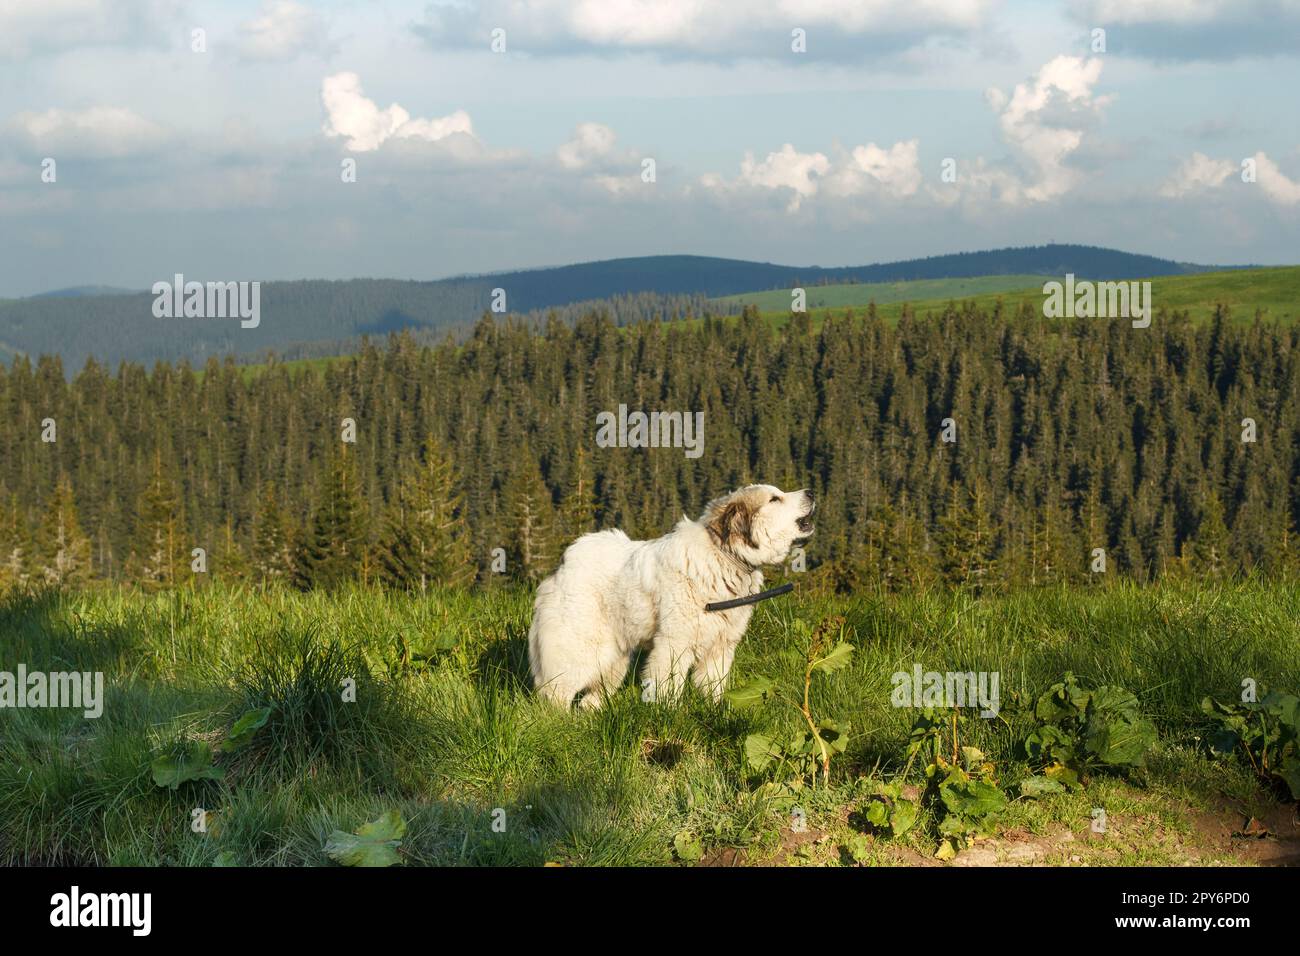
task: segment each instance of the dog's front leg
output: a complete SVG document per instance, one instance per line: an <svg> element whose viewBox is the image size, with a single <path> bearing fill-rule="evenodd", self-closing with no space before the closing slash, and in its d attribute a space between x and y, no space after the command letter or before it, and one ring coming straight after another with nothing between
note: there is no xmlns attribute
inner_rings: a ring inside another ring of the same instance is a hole
<svg viewBox="0 0 1300 956"><path fill-rule="evenodd" d="M661 633L655 639L646 663L642 679L643 699L652 702L659 701L670 702L679 698L689 671L694 661L694 654L688 647L676 646Z"/></svg>
<svg viewBox="0 0 1300 956"><path fill-rule="evenodd" d="M703 693L709 696L716 702L720 702L725 689L736 651L735 644L721 643L710 650L695 663L693 676L696 687Z"/></svg>

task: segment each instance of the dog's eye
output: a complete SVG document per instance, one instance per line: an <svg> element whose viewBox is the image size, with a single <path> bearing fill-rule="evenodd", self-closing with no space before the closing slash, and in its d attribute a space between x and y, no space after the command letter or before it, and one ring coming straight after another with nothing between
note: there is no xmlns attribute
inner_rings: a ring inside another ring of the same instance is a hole
<svg viewBox="0 0 1300 956"><path fill-rule="evenodd" d="M773 496L770 500L769 504L770 503L780 502L781 498L778 496Z"/></svg>

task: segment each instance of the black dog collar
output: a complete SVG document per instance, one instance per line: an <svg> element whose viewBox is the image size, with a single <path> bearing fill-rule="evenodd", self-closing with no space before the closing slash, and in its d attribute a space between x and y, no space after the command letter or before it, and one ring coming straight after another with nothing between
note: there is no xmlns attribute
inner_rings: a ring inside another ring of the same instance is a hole
<svg viewBox="0 0 1300 956"><path fill-rule="evenodd" d="M779 596L788 593L793 590L793 583L788 583L751 595L718 602L709 603L705 605L705 611L722 611L749 604L753 604L763 600Z"/></svg>

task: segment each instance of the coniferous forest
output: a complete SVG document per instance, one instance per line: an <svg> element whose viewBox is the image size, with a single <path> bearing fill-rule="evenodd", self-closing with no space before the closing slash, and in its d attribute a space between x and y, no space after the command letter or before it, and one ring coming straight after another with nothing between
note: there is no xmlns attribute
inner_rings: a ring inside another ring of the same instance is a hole
<svg viewBox="0 0 1300 956"><path fill-rule="evenodd" d="M812 578L840 591L949 584L980 589L1097 579L1100 548L1105 577L1284 575L1300 566L1295 534L1300 476L1300 331L1283 324L1193 323L1185 315L1159 315L1148 330L1100 320L1050 321L1026 309L1014 315L955 305L944 313L884 322L869 309L814 322L800 314L778 328L760 315L618 326L595 311L573 322L483 318L465 338L426 346L403 332L334 362L237 366L234 361L106 368L92 360L69 376L57 358L18 359L0 373L0 583L84 583L102 579L162 588L214 579L324 588L351 580L416 589L436 584L538 579L555 565L566 542L586 530L620 526L634 536L657 536L719 494L751 480L817 491L820 519L805 559ZM704 412L704 454L690 459L681 448L602 448L595 441L598 412L629 410Z"/></svg>

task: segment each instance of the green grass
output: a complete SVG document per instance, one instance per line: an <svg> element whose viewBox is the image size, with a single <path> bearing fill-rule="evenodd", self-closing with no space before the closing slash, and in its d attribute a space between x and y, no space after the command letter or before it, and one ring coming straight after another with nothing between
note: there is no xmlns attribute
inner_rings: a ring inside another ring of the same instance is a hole
<svg viewBox="0 0 1300 956"><path fill-rule="evenodd" d="M1013 276L966 280L930 280L908 283L883 284L886 290L882 297L876 297L871 284L809 287L808 311L815 324L850 307L861 311L874 299L879 315L887 321L898 321L906 304L917 316L941 312L953 303L971 302L980 310L990 310L1000 302L1004 310L1013 312L1024 304L1041 315L1044 283L1050 280L1063 281L1063 277L1019 277ZM1152 300L1156 310L1187 311L1194 321L1209 321L1220 303L1229 307L1234 322L1253 322L1257 309L1269 321L1292 322L1300 318L1300 265L1248 270L1233 270L1152 278ZM789 290L730 296L737 301L759 303L760 312L779 328L789 320ZM932 294L923 287L932 282L995 282L1025 278L1024 284L966 294L955 291ZM817 305L819 298L827 300L825 307Z"/></svg>
<svg viewBox="0 0 1300 956"><path fill-rule="evenodd" d="M1046 277L1021 274L872 283L855 283L806 286L806 306L810 310L864 306L873 301L880 305L905 302L937 300L941 301L962 300L985 294L1021 290L1036 285L1040 288ZM763 312L779 313L788 312L791 304L791 290L780 289L720 297L710 300L721 305L737 305L754 304Z"/></svg>
<svg viewBox="0 0 1300 956"><path fill-rule="evenodd" d="M761 605L737 658L736 677L762 673L800 690L803 665L792 622L844 616L844 636L859 648L850 668L814 682L813 711L853 722L848 751L833 762L830 784L796 793L814 840L793 835L779 770L755 777L743 765L744 736L775 726L786 737L800 728L799 714L776 706L742 713L689 695L679 706L643 703L631 682L599 712L562 712L538 702L529 689L525 645L530 596L520 589L410 596L358 589L335 594L256 593L218 588L153 595L111 591L6 598L0 606L0 670L100 670L106 674L105 712L96 721L66 710L0 710L0 864L210 865L220 857L240 864L323 865L325 838L397 808L409 824L401 850L408 865L672 864L674 835L688 830L711 855L731 848L749 863L842 864L853 811L872 782L900 773L912 712L889 705L892 672L911 669L1000 671L1003 712L998 720L970 720L969 740L996 761L1000 784L1011 791L1029 771L1019 747L1029 719L1010 704L1013 694L1032 698L1070 669L1086 682L1119 684L1135 692L1162 735L1147 770L1131 778L1097 777L1082 792L1014 803L1001 830L1046 848L1040 862L1168 864L1238 860L1199 840L1195 813L1276 814L1274 798L1238 763L1207 760L1199 746L1202 696L1233 697L1245 676L1292 692L1300 685L1300 585L1170 586L1028 591L993 598L954 594L784 600ZM150 759L184 739L219 743L241 713L272 706L271 720L246 749L217 757L226 778L162 790L150 779ZM918 828L900 841L874 840L871 863L928 862L936 843ZM1105 807L1112 827L1103 841L1084 841L1093 807ZM207 835L191 832L191 811L200 806L214 815ZM357 681L356 703L342 702L341 683ZM421 660L439 636L455 647ZM495 810L504 810L505 832L493 831ZM1080 834L1074 843L1051 842L1065 833Z"/></svg>

